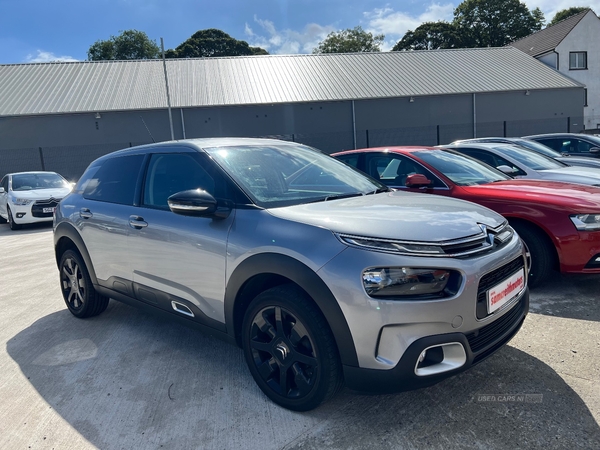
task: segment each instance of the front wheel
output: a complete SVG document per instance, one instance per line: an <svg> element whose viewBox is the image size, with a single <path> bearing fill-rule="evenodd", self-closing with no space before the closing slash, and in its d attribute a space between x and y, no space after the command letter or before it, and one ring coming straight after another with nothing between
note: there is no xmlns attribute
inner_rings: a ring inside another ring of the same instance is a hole
<svg viewBox="0 0 600 450"><path fill-rule="evenodd" d="M12 215L11 209L7 207L7 211L8 219L9 226L11 230L17 230L21 229L22 225L20 224L16 224Z"/></svg>
<svg viewBox="0 0 600 450"><path fill-rule="evenodd" d="M109 298L96 292L93 286L87 269L80 255L76 252L72 250L68 250L62 255L59 266L61 289L65 303L71 313L77 317L82 318L92 317L101 313L107 308L109 302Z"/></svg>
<svg viewBox="0 0 600 450"><path fill-rule="evenodd" d="M302 290L293 285L284 285L269 289L256 297L248 307L243 321L242 340L245 357L250 371L259 387L274 402L288 409L299 411L305 411L313 409L336 394L343 384L341 363L333 335L322 313Z"/></svg>
<svg viewBox="0 0 600 450"><path fill-rule="evenodd" d="M552 246L552 242L544 235L542 231L527 224L519 223L510 224L517 232L521 238L525 247L527 261L529 269L528 279L528 283L531 288L539 286L551 276L555 259L555 250Z"/></svg>

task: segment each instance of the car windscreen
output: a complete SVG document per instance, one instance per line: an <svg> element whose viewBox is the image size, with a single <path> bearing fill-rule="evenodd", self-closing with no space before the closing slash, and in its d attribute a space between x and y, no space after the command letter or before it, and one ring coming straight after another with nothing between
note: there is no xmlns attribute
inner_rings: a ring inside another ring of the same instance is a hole
<svg viewBox="0 0 600 450"><path fill-rule="evenodd" d="M536 152L551 158L559 158L563 156L561 153L551 148L536 141L524 139L522 140L514 141L517 145L528 148Z"/></svg>
<svg viewBox="0 0 600 450"><path fill-rule="evenodd" d="M265 207L289 206L308 202L332 199L347 196L360 195L389 190L384 185L341 162L303 144L283 144L244 145L209 148L204 148L214 160L258 206Z"/></svg>
<svg viewBox="0 0 600 450"><path fill-rule="evenodd" d="M21 174L16 174L12 176L12 191L25 191L42 189L63 188L70 188L69 183L59 175L55 173L25 173Z"/></svg>
<svg viewBox="0 0 600 450"><path fill-rule="evenodd" d="M565 167L568 167L568 165L548 157L529 149L517 146L505 145L496 147L503 154L534 170L546 170L557 169Z"/></svg>
<svg viewBox="0 0 600 450"><path fill-rule="evenodd" d="M446 150L429 150L427 151L417 151L412 153L418 158L436 169L457 185L464 186L477 185L484 184L511 179L511 178L496 170L474 159L452 151Z"/></svg>

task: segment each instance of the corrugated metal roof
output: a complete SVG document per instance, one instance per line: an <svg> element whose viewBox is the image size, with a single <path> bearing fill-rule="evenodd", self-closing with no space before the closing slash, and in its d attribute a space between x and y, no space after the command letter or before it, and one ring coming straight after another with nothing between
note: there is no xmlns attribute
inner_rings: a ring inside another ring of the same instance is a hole
<svg viewBox="0 0 600 450"><path fill-rule="evenodd" d="M582 86L512 47L499 48L315 55L263 56L166 60L172 107L192 107L330 101L361 99L578 87ZM0 116L151 109L167 107L162 60L133 61L78 62L8 65L0 65Z"/></svg>
<svg viewBox="0 0 600 450"><path fill-rule="evenodd" d="M510 44L512 46L534 57L553 51L583 18L586 14L590 13L595 14L588 9L559 22L555 24Z"/></svg>

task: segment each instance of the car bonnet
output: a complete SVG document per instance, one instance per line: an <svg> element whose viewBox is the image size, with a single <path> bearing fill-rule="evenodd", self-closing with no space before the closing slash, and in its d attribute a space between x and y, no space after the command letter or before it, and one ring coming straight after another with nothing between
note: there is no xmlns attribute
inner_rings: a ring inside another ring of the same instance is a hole
<svg viewBox="0 0 600 450"><path fill-rule="evenodd" d="M486 208L470 202L438 196L397 191L371 195L270 209L270 213L277 217L329 229L337 233L392 239L416 241L439 242L467 237L481 233L481 224L495 229L506 221L502 216Z"/></svg>

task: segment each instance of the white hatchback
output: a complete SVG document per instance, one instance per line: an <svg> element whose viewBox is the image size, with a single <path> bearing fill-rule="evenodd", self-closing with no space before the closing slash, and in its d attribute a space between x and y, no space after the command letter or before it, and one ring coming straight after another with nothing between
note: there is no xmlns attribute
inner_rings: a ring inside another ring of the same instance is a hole
<svg viewBox="0 0 600 450"><path fill-rule="evenodd" d="M54 172L36 171L38 172L24 172L8 174L4 176L0 182L0 222L8 221L11 229L15 230L20 228L24 224L52 221L54 210L62 198L71 192L72 186L66 179Z"/></svg>

